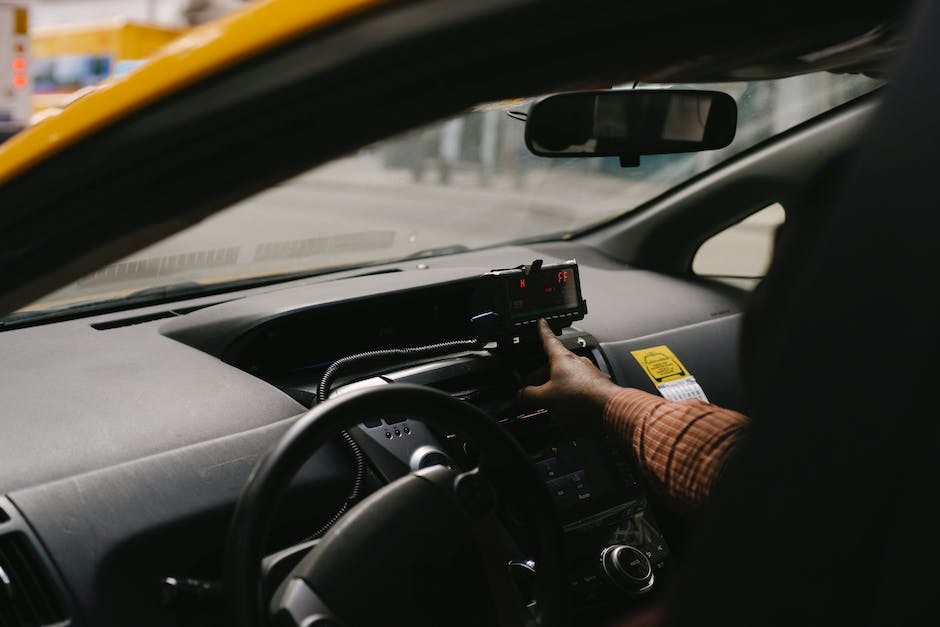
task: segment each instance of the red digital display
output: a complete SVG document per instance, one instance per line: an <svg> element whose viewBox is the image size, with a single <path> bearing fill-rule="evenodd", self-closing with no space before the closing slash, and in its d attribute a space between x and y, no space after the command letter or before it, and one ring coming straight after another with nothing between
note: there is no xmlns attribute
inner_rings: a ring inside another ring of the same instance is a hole
<svg viewBox="0 0 940 627"><path fill-rule="evenodd" d="M509 292L510 315L513 320L528 320L577 310L579 306L577 283L575 279L575 270L570 267L553 268L530 274L526 277L521 277L508 284Z"/></svg>

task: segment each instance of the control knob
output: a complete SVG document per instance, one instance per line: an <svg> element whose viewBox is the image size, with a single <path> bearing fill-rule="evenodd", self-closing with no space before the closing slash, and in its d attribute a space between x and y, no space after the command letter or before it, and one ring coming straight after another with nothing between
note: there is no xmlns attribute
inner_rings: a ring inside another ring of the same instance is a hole
<svg viewBox="0 0 940 627"><path fill-rule="evenodd" d="M628 592L635 594L641 594L650 590L654 583L654 576L652 566L646 555L637 548L627 545L613 545L604 549L601 554L601 561L602 567L607 576L616 584Z"/></svg>

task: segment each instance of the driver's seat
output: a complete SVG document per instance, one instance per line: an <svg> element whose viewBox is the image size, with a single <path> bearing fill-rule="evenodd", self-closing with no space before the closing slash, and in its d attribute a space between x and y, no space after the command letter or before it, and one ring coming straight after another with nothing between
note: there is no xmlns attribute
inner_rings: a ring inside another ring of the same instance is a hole
<svg viewBox="0 0 940 627"><path fill-rule="evenodd" d="M766 288L773 291L774 310L749 312L744 359L753 424L747 444L728 471L685 566L670 606L671 624L740 626L875 625L914 625L940 621L940 506L936 505L940 470L940 403L935 398L935 373L940 360L940 314L935 293L940 284L940 3L926 1L910 19L910 42L836 197L814 232L796 233L799 264L775 263Z"/></svg>

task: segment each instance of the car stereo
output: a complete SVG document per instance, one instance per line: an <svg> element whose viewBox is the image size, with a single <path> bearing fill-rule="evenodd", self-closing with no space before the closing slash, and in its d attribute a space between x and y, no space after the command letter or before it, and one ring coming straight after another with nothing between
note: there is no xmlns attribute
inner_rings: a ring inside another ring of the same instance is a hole
<svg viewBox="0 0 940 627"><path fill-rule="evenodd" d="M587 311L586 301L582 297L578 267L574 260L552 265L543 265L542 260L535 260L532 264L506 269L494 270L480 277L474 297L475 314L472 319L475 334L478 340L503 340L535 332L534 323L543 317L556 333L573 322L584 318Z"/></svg>
<svg viewBox="0 0 940 627"><path fill-rule="evenodd" d="M569 599L572 610L577 613L604 606L616 605L627 597L648 592L667 567L670 550L652 513L626 447L595 426L578 426L556 419L551 413L542 411L534 415L522 415L502 422L530 455L554 502L564 533Z"/></svg>

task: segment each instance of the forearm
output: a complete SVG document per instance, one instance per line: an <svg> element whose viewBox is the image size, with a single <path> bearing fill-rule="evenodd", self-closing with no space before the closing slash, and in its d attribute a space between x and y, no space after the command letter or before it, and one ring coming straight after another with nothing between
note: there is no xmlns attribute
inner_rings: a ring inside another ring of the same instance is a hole
<svg viewBox="0 0 940 627"><path fill-rule="evenodd" d="M605 405L603 415L604 421L631 449L639 467L657 491L679 508L687 511L697 509L708 497L718 480L726 462L742 439L748 420L743 414L698 400L675 402L634 389L626 388L611 396Z"/></svg>

